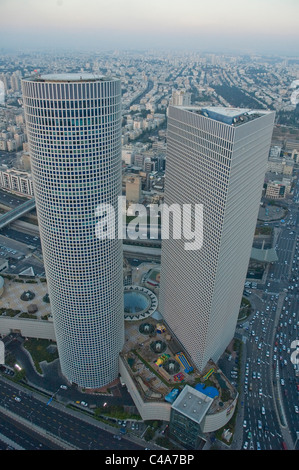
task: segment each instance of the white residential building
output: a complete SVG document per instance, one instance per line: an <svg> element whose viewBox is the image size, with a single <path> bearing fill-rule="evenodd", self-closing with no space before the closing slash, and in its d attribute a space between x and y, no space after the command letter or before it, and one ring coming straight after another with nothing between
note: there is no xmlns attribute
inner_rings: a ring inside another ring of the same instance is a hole
<svg viewBox="0 0 299 470"><path fill-rule="evenodd" d="M10 191L24 195L32 196L34 195L32 178L30 174L26 172L13 169L6 169L4 170L0 170L0 187L1 187Z"/></svg>

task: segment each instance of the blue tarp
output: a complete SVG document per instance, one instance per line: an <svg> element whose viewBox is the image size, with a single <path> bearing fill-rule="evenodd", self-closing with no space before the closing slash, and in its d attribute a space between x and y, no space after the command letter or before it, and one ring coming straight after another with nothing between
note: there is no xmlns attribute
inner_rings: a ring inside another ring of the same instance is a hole
<svg viewBox="0 0 299 470"><path fill-rule="evenodd" d="M195 389L199 391L212 398L219 396L219 392L218 392L217 388L209 386L206 387L204 384L200 383L198 383L195 387Z"/></svg>

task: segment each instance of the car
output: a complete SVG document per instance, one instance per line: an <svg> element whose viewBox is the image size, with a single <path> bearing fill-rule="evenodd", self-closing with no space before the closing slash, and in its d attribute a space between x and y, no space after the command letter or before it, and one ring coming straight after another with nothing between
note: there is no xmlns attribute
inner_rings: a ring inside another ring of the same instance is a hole
<svg viewBox="0 0 299 470"><path fill-rule="evenodd" d="M14 398L16 400L14 401L21 402L21 398L17 396Z"/></svg>
<svg viewBox="0 0 299 470"><path fill-rule="evenodd" d="M248 449L248 442L246 441L243 446L244 451L245 450Z"/></svg>
<svg viewBox="0 0 299 470"><path fill-rule="evenodd" d="M60 385L60 388L66 390L67 390L67 386L63 385Z"/></svg>
<svg viewBox="0 0 299 470"><path fill-rule="evenodd" d="M89 406L88 405L85 401L81 401L80 404L85 407Z"/></svg>
<svg viewBox="0 0 299 470"><path fill-rule="evenodd" d="M266 357L269 357L270 356L270 352L268 351L266 351Z"/></svg>
<svg viewBox="0 0 299 470"><path fill-rule="evenodd" d="M285 384L284 380L282 377L280 380L281 385L284 386Z"/></svg>
<svg viewBox="0 0 299 470"><path fill-rule="evenodd" d="M258 429L261 430L262 430L262 424L261 420L258 420Z"/></svg>
<svg viewBox="0 0 299 470"><path fill-rule="evenodd" d="M295 413L299 414L297 413L299 413L299 409L297 405L294 406L295 410Z"/></svg>
<svg viewBox="0 0 299 470"><path fill-rule="evenodd" d="M257 442L257 450L261 450L261 447L259 442Z"/></svg>
<svg viewBox="0 0 299 470"><path fill-rule="evenodd" d="M247 425L247 421L245 419L243 422L243 426L245 429Z"/></svg>
<svg viewBox="0 0 299 470"><path fill-rule="evenodd" d="M113 438L119 440L120 441L122 439L121 436L117 435L113 435Z"/></svg>
<svg viewBox="0 0 299 470"><path fill-rule="evenodd" d="M265 415L265 409L263 405L261 408L261 411L262 415Z"/></svg>
<svg viewBox="0 0 299 470"><path fill-rule="evenodd" d="M259 396L262 396L262 389L260 387L259 392Z"/></svg>

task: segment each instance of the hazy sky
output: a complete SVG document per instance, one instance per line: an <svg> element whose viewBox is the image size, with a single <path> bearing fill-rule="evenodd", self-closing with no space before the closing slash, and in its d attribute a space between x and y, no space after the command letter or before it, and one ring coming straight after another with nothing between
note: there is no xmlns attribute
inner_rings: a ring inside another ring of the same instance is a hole
<svg viewBox="0 0 299 470"><path fill-rule="evenodd" d="M104 50L117 49L165 49L219 51L265 53L274 53L292 55L299 55L299 0L0 0L0 48L34 49L43 47L63 49L67 48Z"/></svg>

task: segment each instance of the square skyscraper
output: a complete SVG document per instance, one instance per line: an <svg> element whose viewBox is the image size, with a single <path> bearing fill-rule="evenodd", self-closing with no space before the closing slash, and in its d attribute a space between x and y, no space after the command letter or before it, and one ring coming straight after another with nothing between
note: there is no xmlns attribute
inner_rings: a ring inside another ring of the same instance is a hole
<svg viewBox="0 0 299 470"><path fill-rule="evenodd" d="M165 321L198 368L202 370L210 358L216 362L234 336L252 245L273 129L275 113L270 111L215 107L204 108L169 106L168 122L165 197L164 201L169 207L173 204L203 204L203 244L200 249L186 251L184 238L163 240L162 244L160 310Z"/></svg>

